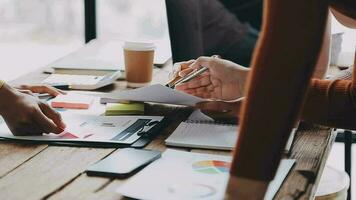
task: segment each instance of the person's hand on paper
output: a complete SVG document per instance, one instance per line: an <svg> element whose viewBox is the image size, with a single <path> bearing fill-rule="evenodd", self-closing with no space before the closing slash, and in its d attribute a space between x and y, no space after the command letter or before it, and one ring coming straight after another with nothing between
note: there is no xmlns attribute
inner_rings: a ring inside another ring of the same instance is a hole
<svg viewBox="0 0 356 200"><path fill-rule="evenodd" d="M217 121L230 121L237 122L238 117L241 108L242 102L244 98L242 98L232 101L214 101L216 100L210 101L206 101L197 103L195 107L199 109L205 114Z"/></svg>
<svg viewBox="0 0 356 200"><path fill-rule="evenodd" d="M37 98L31 95L25 94L20 92L5 84L0 90L0 114L4 119L12 133L19 136L28 135L41 135L44 133L54 133L58 134L64 131L65 125L61 118L60 114L54 110L47 104L41 101Z"/></svg>
<svg viewBox="0 0 356 200"><path fill-rule="evenodd" d="M63 91L55 88L51 86L45 85L22 85L18 87L15 87L21 92L27 94L33 95L33 93L38 93L42 94L43 93L47 93L52 96L57 96L61 94L65 94L67 93Z"/></svg>
<svg viewBox="0 0 356 200"><path fill-rule="evenodd" d="M209 99L229 100L233 100L242 97L244 94L244 89L249 69L234 63L233 62L215 57L199 57L197 60L180 63L180 70L178 75L182 77L188 74L193 70L197 70L203 66L208 68L208 71L189 81L185 83L179 84L175 87L176 89L198 97Z"/></svg>

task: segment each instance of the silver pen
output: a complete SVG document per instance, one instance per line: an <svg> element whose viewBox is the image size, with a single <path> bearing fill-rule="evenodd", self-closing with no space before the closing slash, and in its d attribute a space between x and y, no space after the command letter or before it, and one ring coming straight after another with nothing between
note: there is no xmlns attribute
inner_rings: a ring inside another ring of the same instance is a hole
<svg viewBox="0 0 356 200"><path fill-rule="evenodd" d="M200 70L194 71L181 79L178 81L173 84L176 85L178 84L187 82L193 79L203 73L209 69L206 67L201 67L203 68L198 69Z"/></svg>
<svg viewBox="0 0 356 200"><path fill-rule="evenodd" d="M207 67L203 67L196 71L193 71L184 77L181 78L177 77L176 77L167 83L165 86L172 88L176 87L174 86L180 83L184 83L189 81L193 79L197 76L203 73L209 69ZM220 58L220 56L218 55L213 55L212 58Z"/></svg>

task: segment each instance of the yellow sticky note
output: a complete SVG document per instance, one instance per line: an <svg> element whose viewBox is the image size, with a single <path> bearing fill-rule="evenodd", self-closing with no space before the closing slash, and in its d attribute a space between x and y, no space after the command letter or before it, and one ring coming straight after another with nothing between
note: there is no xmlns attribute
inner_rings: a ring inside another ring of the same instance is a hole
<svg viewBox="0 0 356 200"><path fill-rule="evenodd" d="M106 106L106 110L105 114L106 116L121 115L140 115L144 114L144 104L142 103L127 103L129 104L121 103L108 103Z"/></svg>

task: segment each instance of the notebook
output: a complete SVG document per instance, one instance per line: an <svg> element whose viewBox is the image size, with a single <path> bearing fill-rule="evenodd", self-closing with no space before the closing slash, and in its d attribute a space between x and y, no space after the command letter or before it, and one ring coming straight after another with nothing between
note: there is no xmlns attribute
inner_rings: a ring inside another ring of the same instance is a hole
<svg viewBox="0 0 356 200"><path fill-rule="evenodd" d="M229 177L229 171L232 159L231 156L226 156L187 152L168 149L163 153L161 158L155 161L123 184L118 187L117 192L127 197L138 199L154 200L163 199L177 200L198 199L211 200L224 199L226 185ZM273 199L276 194L295 163L295 160L289 159L282 159L274 179L270 183L267 189L264 199L269 200Z"/></svg>
<svg viewBox="0 0 356 200"><path fill-rule="evenodd" d="M224 150L232 150L235 145L238 138L238 134L237 132L238 126L231 124L225 124L211 120L205 115L198 111L194 111L187 121L181 123L171 135L165 141L166 145L171 146L183 147L196 148L211 149ZM293 141L296 129L293 129L286 146L284 151L289 152ZM198 120L200 118L205 119L203 120Z"/></svg>
<svg viewBox="0 0 356 200"><path fill-rule="evenodd" d="M209 149L230 150L233 148L237 140L237 126L233 125L202 123L194 122L190 121L186 121L181 123L173 133L170 137L165 140L166 145L173 146L183 147L200 148Z"/></svg>

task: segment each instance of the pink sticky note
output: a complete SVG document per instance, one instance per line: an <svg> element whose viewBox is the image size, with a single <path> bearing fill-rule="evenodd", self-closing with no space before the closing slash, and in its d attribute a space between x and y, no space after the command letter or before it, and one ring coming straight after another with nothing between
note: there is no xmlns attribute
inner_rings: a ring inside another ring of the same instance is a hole
<svg viewBox="0 0 356 200"><path fill-rule="evenodd" d="M68 132L64 133L61 137L67 139L77 139L78 137Z"/></svg>
<svg viewBox="0 0 356 200"><path fill-rule="evenodd" d="M54 108L58 108L77 109L88 109L92 103L94 99L94 97L86 95L72 94L68 94L66 95L59 95L51 101L51 106Z"/></svg>

